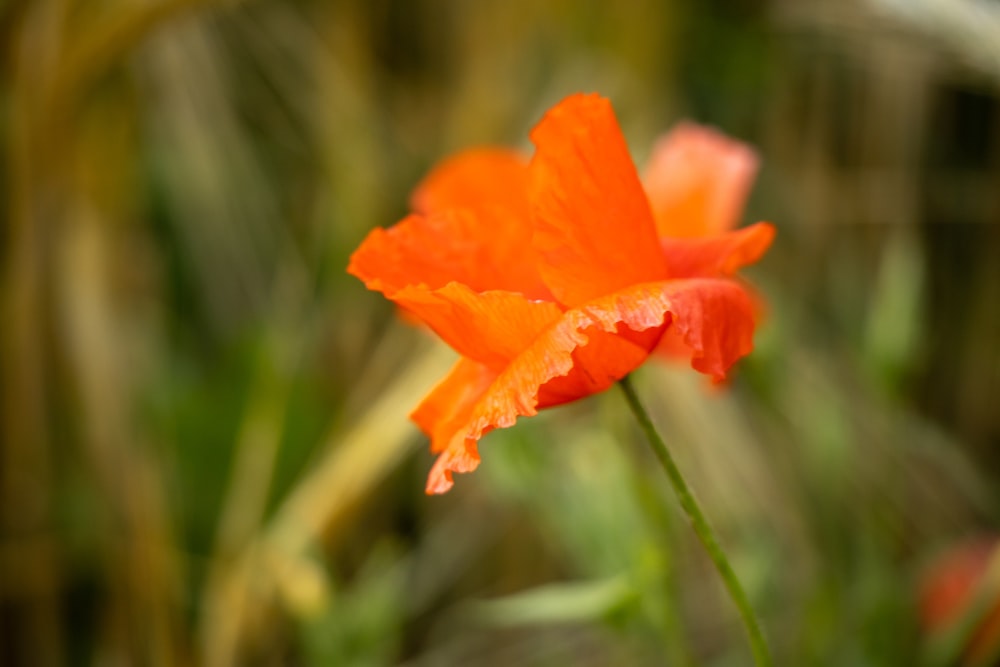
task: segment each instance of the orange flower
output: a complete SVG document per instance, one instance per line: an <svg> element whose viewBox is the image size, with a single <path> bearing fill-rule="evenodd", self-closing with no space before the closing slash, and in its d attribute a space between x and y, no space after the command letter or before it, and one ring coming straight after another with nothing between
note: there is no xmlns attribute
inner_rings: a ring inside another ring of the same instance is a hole
<svg viewBox="0 0 1000 667"><path fill-rule="evenodd" d="M751 151L710 131L685 124L658 144L643 188L608 100L594 95L573 95L552 108L530 134L536 150L529 163L510 150L484 149L461 153L438 166L417 189L411 201L415 212L389 230L374 229L351 258L348 271L428 325L463 357L412 414L438 456L427 483L427 493L442 493L451 488L453 472L469 472L479 466L478 440L492 429L512 426L517 418L602 391L645 362L668 331L674 348L683 347L694 368L718 380L753 347L754 311L748 292L729 275L762 256L774 234L766 222L731 233L755 167Z"/></svg>
<svg viewBox="0 0 1000 667"><path fill-rule="evenodd" d="M997 657L1000 653L1000 586L997 578L1000 572L1000 542L994 535L961 543L951 548L934 561L921 578L919 593L919 618L922 629L931 646L941 644L953 653L944 658L958 658L953 664L972 665L997 664Z"/></svg>

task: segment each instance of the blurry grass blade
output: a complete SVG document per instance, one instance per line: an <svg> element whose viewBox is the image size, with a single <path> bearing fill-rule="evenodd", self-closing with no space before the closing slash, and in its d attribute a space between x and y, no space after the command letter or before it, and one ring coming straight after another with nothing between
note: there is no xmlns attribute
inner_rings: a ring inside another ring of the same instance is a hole
<svg viewBox="0 0 1000 667"><path fill-rule="evenodd" d="M232 620L240 617L241 607L245 602L242 589L249 574L245 563L233 563L240 551L251 543L263 517L272 480L274 464L281 438L287 406L288 382L284 377L276 378L274 372L261 371L237 440L230 481L220 517L212 559L202 597L201 641L210 647L227 634L225 628L231 626ZM206 664L228 664L228 659L210 658L205 660ZM211 648L204 648L205 656L215 656ZM233 589L233 581L238 581L237 591Z"/></svg>
<svg viewBox="0 0 1000 667"><path fill-rule="evenodd" d="M924 288L923 263L920 250L912 236L904 229L889 240L883 254L874 292L870 301L866 337L867 356L872 369L884 383L893 386L898 382L912 359L922 322L921 299Z"/></svg>
<svg viewBox="0 0 1000 667"><path fill-rule="evenodd" d="M356 426L344 435L331 434L326 445L327 454L280 508L269 531L269 537L276 546L291 553L298 553L327 528L341 518L347 509L362 498L404 455L416 431L406 416L432 386L446 371L455 354L441 345L424 349L367 410L359 419Z"/></svg>
<svg viewBox="0 0 1000 667"><path fill-rule="evenodd" d="M135 364L129 364L130 341L123 333L111 286L109 223L85 201L77 201L74 209L78 214L61 238L58 301L74 388L79 400L85 458L96 472L98 487L116 524L121 526L122 536L116 539L105 538L107 577L113 584L112 615L118 617L121 658L151 664L172 664L175 659L174 643L180 618L175 605L178 580L159 473L143 434L135 431L132 397L139 378L135 376Z"/></svg>
<svg viewBox="0 0 1000 667"><path fill-rule="evenodd" d="M216 557L231 557L248 543L262 520L270 491L274 464L283 432L290 390L289 370L275 367L282 366L278 341L271 341L261 353L260 367L237 439L234 463L230 483L219 524L215 549ZM274 333L271 338L281 335Z"/></svg>
<svg viewBox="0 0 1000 667"><path fill-rule="evenodd" d="M97 29L76 33L81 36L79 43L72 45L62 60L53 89L53 99L56 104L71 103L109 67L120 62L156 29L188 11L217 4L232 3L236 0L160 0L148 3L132 3L128 10L115 14Z"/></svg>
<svg viewBox="0 0 1000 667"><path fill-rule="evenodd" d="M639 595L624 576L616 576L602 580L553 584L539 587L498 599L473 603L472 610L475 617L488 624L501 626L600 621L635 600Z"/></svg>
<svg viewBox="0 0 1000 667"><path fill-rule="evenodd" d="M267 601L275 591L294 604L305 601L305 607L326 597L320 580L310 574L315 569L306 550L326 531L345 517L404 456L415 432L406 416L453 361L454 353L442 346L427 347L418 345L413 361L403 369L346 434L332 433L328 436L325 455L279 508L261 539L249 544L219 589L224 599L220 606L231 613L216 617L216 622L203 638L204 662L210 667L223 667L234 664L243 632L262 623Z"/></svg>
<svg viewBox="0 0 1000 667"><path fill-rule="evenodd" d="M297 368L309 329L302 326L304 305L310 297L303 268L290 251L285 257L273 290L271 326L258 359L257 375L237 439L230 481L218 524L212 562L203 593L203 611L200 634L206 664L229 664L231 656L218 652L219 646L228 647L231 643L219 639L231 636L239 622L250 576L260 566L252 547L263 519L272 487L274 468L286 422L293 374ZM307 576L293 576L306 571L305 567L291 567L281 580L314 581ZM309 590L307 585L291 586L294 591ZM297 593L295 600L309 597L307 593ZM283 569L275 566L280 575Z"/></svg>
<svg viewBox="0 0 1000 667"><path fill-rule="evenodd" d="M184 252L189 256L196 278L195 298L204 301L204 311L218 330L235 328L267 304L276 251L287 246L288 231L281 219L276 201L275 183L267 178L249 129L243 121L233 97L234 69L224 44L209 23L191 23L151 44L146 70L155 113L151 129L169 199L169 212Z"/></svg>
<svg viewBox="0 0 1000 667"><path fill-rule="evenodd" d="M277 582L277 588L285 608L298 618L305 619L315 618L329 607L332 595L329 581L322 565L309 554L299 554L292 557L272 551L268 565Z"/></svg>

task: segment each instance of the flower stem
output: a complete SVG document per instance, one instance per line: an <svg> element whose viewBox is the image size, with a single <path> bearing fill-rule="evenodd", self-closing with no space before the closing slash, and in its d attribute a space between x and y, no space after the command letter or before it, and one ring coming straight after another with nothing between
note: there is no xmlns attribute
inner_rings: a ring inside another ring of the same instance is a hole
<svg viewBox="0 0 1000 667"><path fill-rule="evenodd" d="M630 408L668 476L680 503L690 521L695 532L712 560L741 616L750 641L751 649L758 667L771 667L773 662L757 618L744 591L707 520L684 479L666 445L654 426L648 413L640 402L628 375L619 382Z"/></svg>

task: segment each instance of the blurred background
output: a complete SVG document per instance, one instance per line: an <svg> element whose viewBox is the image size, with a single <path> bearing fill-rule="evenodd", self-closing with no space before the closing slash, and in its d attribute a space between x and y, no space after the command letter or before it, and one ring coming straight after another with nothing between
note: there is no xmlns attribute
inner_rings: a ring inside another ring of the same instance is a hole
<svg viewBox="0 0 1000 667"><path fill-rule="evenodd" d="M483 440L484 465L443 498L422 494L432 457L407 414L454 360L451 351L397 319L390 304L344 273L349 254L372 227L390 225L406 213L408 192L434 162L463 147L497 143L528 149L527 133L546 108L573 91L596 91L611 97L637 162L642 165L656 136L683 118L711 124L758 147L763 166L744 220L774 220L777 245L748 275L769 303L754 353L722 392L689 370L650 364L637 374L638 388L713 521L760 615L780 665L991 665L998 654L996 533L1000 516L1000 5L986 0L624 0L620 2L408 0L1 0L0 199L3 213L0 241L0 665L478 665L745 665L751 660L739 620L616 391L542 414Z"/></svg>

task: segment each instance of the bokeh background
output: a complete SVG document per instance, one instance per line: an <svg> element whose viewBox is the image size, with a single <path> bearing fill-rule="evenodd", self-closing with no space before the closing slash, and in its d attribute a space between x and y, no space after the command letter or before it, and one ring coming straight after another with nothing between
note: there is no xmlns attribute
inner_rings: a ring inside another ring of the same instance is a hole
<svg viewBox="0 0 1000 667"><path fill-rule="evenodd" d="M345 272L348 255L370 229L402 218L410 189L437 159L464 147L494 143L529 148L527 132L547 107L573 91L596 91L611 97L638 164L657 135L683 117L713 125L758 147L763 166L744 219L776 222L777 245L748 275L769 303L755 351L724 390L711 391L691 370L650 364L637 374L637 386L711 517L761 617L780 665L992 665L996 642L972 656L967 647L998 588L986 575L962 631L921 626L920 591L929 563L972 540L988 545L1000 519L1000 5L986 0L624 0L615 3L523 0L3 0L0 4L0 205L0 373L0 663L7 665L410 665L744 665L751 660L739 621L616 391L542 414L483 440L484 465L443 498L422 494L431 455L407 415L454 357Z"/></svg>

